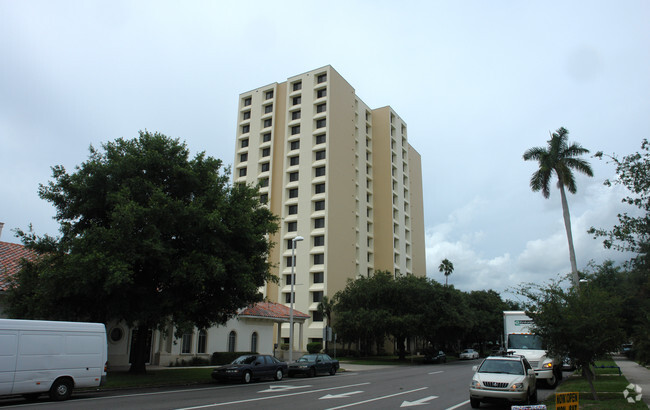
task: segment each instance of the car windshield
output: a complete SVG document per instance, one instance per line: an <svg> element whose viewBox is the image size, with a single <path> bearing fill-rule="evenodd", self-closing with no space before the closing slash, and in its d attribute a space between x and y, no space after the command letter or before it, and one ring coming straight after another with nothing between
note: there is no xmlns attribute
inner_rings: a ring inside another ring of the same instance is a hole
<svg viewBox="0 0 650 410"><path fill-rule="evenodd" d="M540 350L544 350L542 340L539 336L532 334L509 334L508 337L508 349L521 349Z"/></svg>
<svg viewBox="0 0 650 410"><path fill-rule="evenodd" d="M519 361L509 360L485 360L479 369L479 373L498 373L503 374L524 375L524 370L522 365Z"/></svg>
<svg viewBox="0 0 650 410"><path fill-rule="evenodd" d="M463 353L470 353L474 351L471 349L467 349L462 352Z"/></svg>
<svg viewBox="0 0 650 410"><path fill-rule="evenodd" d="M305 355L296 360L299 362L315 362L317 357L317 355Z"/></svg>
<svg viewBox="0 0 650 410"><path fill-rule="evenodd" d="M250 364L254 362L257 357L255 356L240 356L231 363L234 364Z"/></svg>

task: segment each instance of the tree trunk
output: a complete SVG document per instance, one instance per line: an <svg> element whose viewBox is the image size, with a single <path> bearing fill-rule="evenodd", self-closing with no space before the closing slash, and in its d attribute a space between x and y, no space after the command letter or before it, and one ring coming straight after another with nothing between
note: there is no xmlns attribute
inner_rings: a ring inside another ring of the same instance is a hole
<svg viewBox="0 0 650 410"><path fill-rule="evenodd" d="M582 366L582 371L583 377L585 377L589 383L590 389L592 393L593 399L597 401L599 400L593 383L593 379L595 378L595 374L592 371L589 364Z"/></svg>
<svg viewBox="0 0 650 410"><path fill-rule="evenodd" d="M137 334L133 341L131 348L135 353L131 361L131 365L128 373L137 374L146 374L146 364L148 356L147 341L150 328L147 326L139 325L137 329Z"/></svg>
<svg viewBox="0 0 650 410"><path fill-rule="evenodd" d="M560 181L559 186L561 197L564 221L566 230L569 248L569 254L571 266L571 270L574 286L579 287L579 278L575 253L573 242L569 209L565 191L564 186L561 180Z"/></svg>

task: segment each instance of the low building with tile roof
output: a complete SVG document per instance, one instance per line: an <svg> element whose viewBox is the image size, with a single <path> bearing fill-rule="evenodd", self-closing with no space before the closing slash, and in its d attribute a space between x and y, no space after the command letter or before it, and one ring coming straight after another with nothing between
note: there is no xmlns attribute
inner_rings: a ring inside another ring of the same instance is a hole
<svg viewBox="0 0 650 410"><path fill-rule="evenodd" d="M18 272L21 268L21 262L24 260L33 260L36 256L35 252L25 247L24 245L0 241L0 318L5 317L3 313L5 304L4 300L6 293L9 288L11 280Z"/></svg>

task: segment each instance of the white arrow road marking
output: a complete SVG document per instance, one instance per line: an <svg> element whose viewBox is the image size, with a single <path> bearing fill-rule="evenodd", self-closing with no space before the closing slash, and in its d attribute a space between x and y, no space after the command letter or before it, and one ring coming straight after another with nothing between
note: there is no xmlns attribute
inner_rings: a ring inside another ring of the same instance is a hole
<svg viewBox="0 0 650 410"><path fill-rule="evenodd" d="M301 395L313 393L322 392L330 390L335 390L371 384L369 382L360 383L344 386L339 386L306 391L296 392L255 398L238 400L229 402L216 403L178 409L176 410L193 410L210 408L215 407L227 406L237 404L247 403L272 399L279 398Z"/></svg>
<svg viewBox="0 0 650 410"><path fill-rule="evenodd" d="M289 385L270 385L268 389L260 391L257 393L276 392L283 392L295 389L305 388L312 387L311 385L303 385L299 386Z"/></svg>
<svg viewBox="0 0 650 410"><path fill-rule="evenodd" d="M410 393L426 389L429 387L423 387L417 389L406 391L401 392L389 395L378 397L371 399L353 403L348 404L332 408L328 410L333 410L345 408L359 405L364 404L375 401L393 397Z"/></svg>
<svg viewBox="0 0 650 410"><path fill-rule="evenodd" d="M324 396L320 398L319 399L319 400L326 399L345 398L347 398L352 395L356 394L363 393L363 391L352 391L354 392L350 392L339 394L334 395L330 394Z"/></svg>
<svg viewBox="0 0 650 410"><path fill-rule="evenodd" d="M414 401L404 401L400 407L404 407L417 406L422 405L429 404L428 402L430 401L438 398L438 396L430 396Z"/></svg>
<svg viewBox="0 0 650 410"><path fill-rule="evenodd" d="M443 371L435 371L437 372L432 372L428 373L428 375L432 375L436 374L443 373Z"/></svg>

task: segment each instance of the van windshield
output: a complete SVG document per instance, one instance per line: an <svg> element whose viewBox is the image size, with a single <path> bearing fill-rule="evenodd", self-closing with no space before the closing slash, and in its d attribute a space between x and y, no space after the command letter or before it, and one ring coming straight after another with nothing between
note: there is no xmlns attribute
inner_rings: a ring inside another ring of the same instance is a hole
<svg viewBox="0 0 650 410"><path fill-rule="evenodd" d="M509 334L508 337L508 349L521 349L540 350L544 350L542 340L539 336L532 334Z"/></svg>

